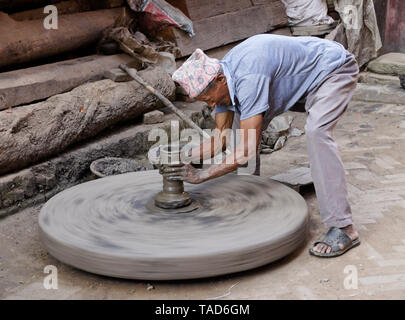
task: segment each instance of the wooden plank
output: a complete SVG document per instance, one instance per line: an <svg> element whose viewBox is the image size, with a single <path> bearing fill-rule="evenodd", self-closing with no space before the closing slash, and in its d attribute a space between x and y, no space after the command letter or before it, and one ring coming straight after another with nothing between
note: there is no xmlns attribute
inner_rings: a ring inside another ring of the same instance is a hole
<svg viewBox="0 0 405 320"><path fill-rule="evenodd" d="M185 0L190 18L194 21L219 15L227 13L241 10L252 7L252 2L249 0L209 0L205 1L197 0Z"/></svg>
<svg viewBox="0 0 405 320"><path fill-rule="evenodd" d="M49 64L4 73L0 73L0 110L5 109L8 107L21 105L44 99L60 93L66 92L84 83L103 79L105 71L118 67L122 63L126 64L132 62L133 58L125 54L106 56L96 55Z"/></svg>
<svg viewBox="0 0 405 320"><path fill-rule="evenodd" d="M187 0L167 0L165 1L182 11L186 16L190 18L187 7Z"/></svg>
<svg viewBox="0 0 405 320"><path fill-rule="evenodd" d="M227 13L237 11L255 6L264 5L272 5L280 0L207 0L203 1L199 0L167 0L168 3L179 9L193 21L199 20Z"/></svg>
<svg viewBox="0 0 405 320"><path fill-rule="evenodd" d="M86 2L89 2L93 10L107 9L120 7L124 5L124 0L86 0Z"/></svg>
<svg viewBox="0 0 405 320"><path fill-rule="evenodd" d="M177 45L180 49L182 56L190 55L196 48L205 50L214 48L243 39L247 38L253 35L267 32L279 27L288 26L288 21L284 6L279 0L271 5L257 6L230 13L199 20L194 22L194 27L196 35L192 40L183 32L177 29L173 29Z"/></svg>

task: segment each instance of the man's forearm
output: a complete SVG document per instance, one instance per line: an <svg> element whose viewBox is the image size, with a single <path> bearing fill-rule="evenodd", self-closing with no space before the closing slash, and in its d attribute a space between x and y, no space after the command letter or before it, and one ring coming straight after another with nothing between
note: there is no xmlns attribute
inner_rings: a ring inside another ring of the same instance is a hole
<svg viewBox="0 0 405 320"><path fill-rule="evenodd" d="M164 174L168 179L175 180L182 180L191 183L201 183L208 180L222 176L235 170L239 167L245 164L256 156L259 144L261 138L262 114L260 114L241 121L240 140L241 141L233 152L229 154L221 164L213 165L207 169L199 170L189 164L176 168L166 168ZM222 149L214 147L217 146L224 147L229 139L229 132L233 131L226 127L224 131L217 132L212 136L219 137L221 143L215 143L216 140L211 139L208 144L206 143L192 151L191 154L198 159L203 159L206 154L212 157L215 151Z"/></svg>
<svg viewBox="0 0 405 320"><path fill-rule="evenodd" d="M213 165L207 169L203 170L201 174L201 178L205 181L219 177L229 173L246 164L247 162L255 157L257 153L257 144L250 144L250 148L247 143L243 143L238 145L236 149L230 154L226 157L222 163L217 165Z"/></svg>
<svg viewBox="0 0 405 320"><path fill-rule="evenodd" d="M201 178L205 181L212 179L217 178L233 171L237 169L240 165L237 163L226 163L226 161L225 161L220 164L214 165L213 165L201 173Z"/></svg>
<svg viewBox="0 0 405 320"><path fill-rule="evenodd" d="M195 163L199 160L201 164L204 160L209 159L215 157L216 155L224 149L224 140L219 137L217 135L213 135L210 140L204 140L202 144L199 146L190 150L192 151L188 154L190 162Z"/></svg>

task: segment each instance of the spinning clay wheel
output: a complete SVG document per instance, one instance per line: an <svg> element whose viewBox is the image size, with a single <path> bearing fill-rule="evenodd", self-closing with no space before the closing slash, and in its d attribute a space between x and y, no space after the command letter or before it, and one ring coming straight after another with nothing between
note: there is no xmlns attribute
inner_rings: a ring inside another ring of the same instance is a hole
<svg viewBox="0 0 405 320"><path fill-rule="evenodd" d="M287 255L303 243L307 222L307 206L302 197L291 189L277 182L254 176L239 176L232 174L198 185L185 185L193 200L191 211L171 209L166 210L153 206L154 197L162 188L162 178L157 171L146 171L119 175L96 180L79 185L59 193L46 203L40 213L39 222L42 240L49 252L62 262L93 273L123 278L158 280L199 278L241 271L261 266Z"/></svg>
<svg viewBox="0 0 405 320"><path fill-rule="evenodd" d="M56 195L45 204L39 216L40 233L43 244L50 253L60 261L88 272L121 278L159 280L192 279L237 272L261 266L289 254L302 244L305 238L308 216L306 202L298 193L278 182L255 176L230 174L198 185L184 184L191 201L186 201L182 207L164 208L158 206L157 195L162 192L162 176L155 170L129 173L99 179L75 186Z"/></svg>

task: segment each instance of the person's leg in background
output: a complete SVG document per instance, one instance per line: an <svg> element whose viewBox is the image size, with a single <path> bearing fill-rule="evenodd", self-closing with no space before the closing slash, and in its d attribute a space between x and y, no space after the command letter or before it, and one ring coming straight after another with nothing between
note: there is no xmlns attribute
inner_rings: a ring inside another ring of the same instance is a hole
<svg viewBox="0 0 405 320"><path fill-rule="evenodd" d="M351 208L348 201L346 185L345 172L338 149L332 134L333 129L345 111L355 89L359 71L357 63L353 55L348 53L346 60L343 66L339 68L329 75L324 82L308 95L306 102L307 120L305 128L310 165L322 221L326 226L339 228L354 241L359 235L353 226ZM312 250L318 253L325 253L329 254L332 250L332 245L328 245L326 241L317 243Z"/></svg>

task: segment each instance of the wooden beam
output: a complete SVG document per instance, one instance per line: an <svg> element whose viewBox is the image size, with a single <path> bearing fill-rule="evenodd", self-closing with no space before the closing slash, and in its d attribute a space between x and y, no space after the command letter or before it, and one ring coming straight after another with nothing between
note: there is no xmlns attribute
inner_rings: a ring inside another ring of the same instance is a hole
<svg viewBox="0 0 405 320"><path fill-rule="evenodd" d="M94 136L113 125L136 118L147 112L160 108L164 105L153 95L135 81L125 82L114 82L108 79L84 84L69 92L54 96L43 102L13 109L11 113L0 111L0 174L23 168L29 165L58 154L73 144ZM139 72L138 74L169 99L174 99L175 93L175 85L169 74L160 68L151 68Z"/></svg>
<svg viewBox="0 0 405 320"><path fill-rule="evenodd" d="M268 32L278 27L288 26L288 19L286 15L284 6L280 0L269 5L265 5L257 6L200 20L193 22L196 36L192 39L180 30L173 29L175 40L183 56L189 55L197 48L204 50L215 48L230 43L247 38L253 35Z"/></svg>
<svg viewBox="0 0 405 320"><path fill-rule="evenodd" d="M38 8L38 7L56 3L62 1L60 0L0 0L0 10L14 10L18 9L21 10L25 10L34 8Z"/></svg>
<svg viewBox="0 0 405 320"><path fill-rule="evenodd" d="M166 2L167 2L173 6L181 10L186 16L190 18L190 17L187 6L187 1L189 0L166 0Z"/></svg>
<svg viewBox="0 0 405 320"><path fill-rule="evenodd" d="M48 30L44 28L43 20L15 21L8 16L0 12L0 67L8 66L19 63L23 63L77 49L97 42L102 36L103 31L108 27L112 25L121 12L121 8L101 10L59 16L57 29Z"/></svg>
<svg viewBox="0 0 405 320"><path fill-rule="evenodd" d="M66 0L68 1L63 1L54 5L58 8L58 14L61 15L87 11L91 10L90 2L83 0ZM10 15L11 18L17 21L30 20L43 19L48 15L44 13L44 8L43 7L35 9L29 10L16 13Z"/></svg>
<svg viewBox="0 0 405 320"><path fill-rule="evenodd" d="M66 92L84 83L103 79L105 72L114 68L118 68L120 64L129 64L134 59L126 54L108 56L98 55L94 55L40 66L3 73L0 73L0 110L45 99L54 95Z"/></svg>

